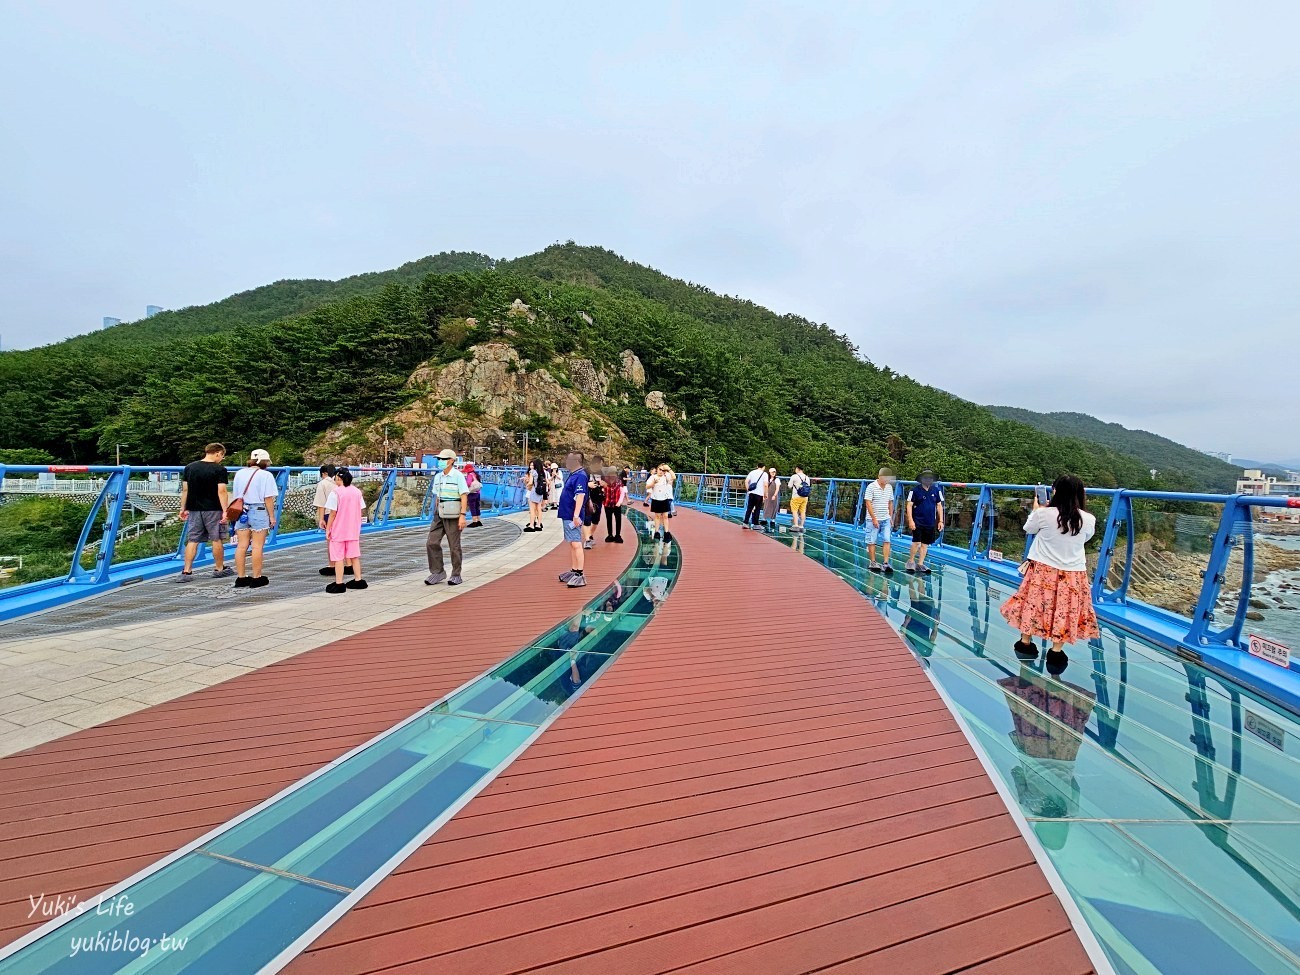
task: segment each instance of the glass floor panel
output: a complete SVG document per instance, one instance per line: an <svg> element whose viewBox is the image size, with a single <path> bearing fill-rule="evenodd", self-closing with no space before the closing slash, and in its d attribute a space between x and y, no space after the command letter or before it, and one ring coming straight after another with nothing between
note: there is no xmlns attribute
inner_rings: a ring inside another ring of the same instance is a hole
<svg viewBox="0 0 1300 975"><path fill-rule="evenodd" d="M1227 680L1123 632L1103 626L1101 638L1072 648L1065 666L1048 669L1044 655L1022 662L1011 647L1018 636L997 611L1011 588L959 566L933 563L933 576L905 574L901 545L892 576L868 571L865 546L853 535L809 527L805 535L779 534L774 538L828 567L869 599L948 694L1021 809L1119 973L1197 975L1204 972L1295 973L1300 964L1300 720Z"/></svg>

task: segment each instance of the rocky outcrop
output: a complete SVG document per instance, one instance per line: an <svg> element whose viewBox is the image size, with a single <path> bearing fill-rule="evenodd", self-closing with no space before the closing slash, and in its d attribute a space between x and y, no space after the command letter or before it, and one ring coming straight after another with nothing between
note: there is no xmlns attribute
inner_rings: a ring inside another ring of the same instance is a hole
<svg viewBox="0 0 1300 975"><path fill-rule="evenodd" d="M663 392L656 390L652 390L646 396L644 402L646 408L667 418L673 420L677 419L677 412L668 406Z"/></svg>
<svg viewBox="0 0 1300 975"><path fill-rule="evenodd" d="M531 310L530 306L526 304L520 299L516 298L508 309L507 314L513 317L525 317L531 322L537 320L537 314Z"/></svg>
<svg viewBox="0 0 1300 975"><path fill-rule="evenodd" d="M644 388L647 382L646 372L641 362L632 350L624 350L621 354L621 363L620 374L623 379L638 389Z"/></svg>
<svg viewBox="0 0 1300 975"><path fill-rule="evenodd" d="M610 379L603 370L597 369L590 360L578 357L569 357L565 360L570 381L580 393L597 403L603 403L607 401Z"/></svg>
<svg viewBox="0 0 1300 975"><path fill-rule="evenodd" d="M529 367L511 345L495 342L473 347L471 357L445 364L425 363L415 370L406 384L414 395L413 401L392 413L368 423L346 422L329 429L308 452L308 461L341 460L353 463L382 457L386 429L390 440L390 454L415 456L450 445L461 451L487 446L490 459L518 459L517 436L503 425L515 426L517 420L537 413L548 418L554 429L547 436L554 454L570 448L600 452L611 458L621 456L626 446L626 437L609 418L590 407L583 397L596 400L590 393L562 385L548 369ZM603 395L609 381L588 361L573 359L566 364L573 378L575 361L585 363L590 375L580 365L576 371L585 375L584 384ZM588 431L594 422L606 431L608 436L597 444Z"/></svg>

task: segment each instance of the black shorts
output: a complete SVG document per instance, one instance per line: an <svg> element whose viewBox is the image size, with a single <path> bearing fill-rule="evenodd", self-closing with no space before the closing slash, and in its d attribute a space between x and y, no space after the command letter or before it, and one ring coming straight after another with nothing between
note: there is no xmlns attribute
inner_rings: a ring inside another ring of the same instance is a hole
<svg viewBox="0 0 1300 975"><path fill-rule="evenodd" d="M584 526L590 527L598 525L600 521L600 513L599 509L593 511L589 509L584 509L583 518L583 522Z"/></svg>
<svg viewBox="0 0 1300 975"><path fill-rule="evenodd" d="M935 526L917 525L912 533L912 541L927 545L933 544L936 540L938 532Z"/></svg>
<svg viewBox="0 0 1300 975"><path fill-rule="evenodd" d="M670 512L672 503L669 499L660 500L652 499L650 502L650 509L652 513L660 513L665 514Z"/></svg>

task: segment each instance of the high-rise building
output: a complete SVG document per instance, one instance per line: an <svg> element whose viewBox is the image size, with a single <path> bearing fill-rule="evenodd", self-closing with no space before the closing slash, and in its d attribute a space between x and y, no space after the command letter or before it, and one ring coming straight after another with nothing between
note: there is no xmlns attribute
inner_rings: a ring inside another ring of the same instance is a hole
<svg viewBox="0 0 1300 975"><path fill-rule="evenodd" d="M150 318L164 310L161 306L153 305L151 304L146 306L146 318Z"/></svg>
<svg viewBox="0 0 1300 975"><path fill-rule="evenodd" d="M121 320L115 317L104 316L102 320L102 328L106 329L120 324Z"/></svg>

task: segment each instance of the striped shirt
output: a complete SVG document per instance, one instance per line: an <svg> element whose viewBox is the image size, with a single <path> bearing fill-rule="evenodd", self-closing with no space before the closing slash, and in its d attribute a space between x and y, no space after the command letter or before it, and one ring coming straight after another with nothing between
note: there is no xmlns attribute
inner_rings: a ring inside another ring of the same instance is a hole
<svg viewBox="0 0 1300 975"><path fill-rule="evenodd" d="M890 509L894 499L895 491L893 484L882 484L877 480L873 480L867 487L865 500L875 520L879 522L888 522L892 519Z"/></svg>

